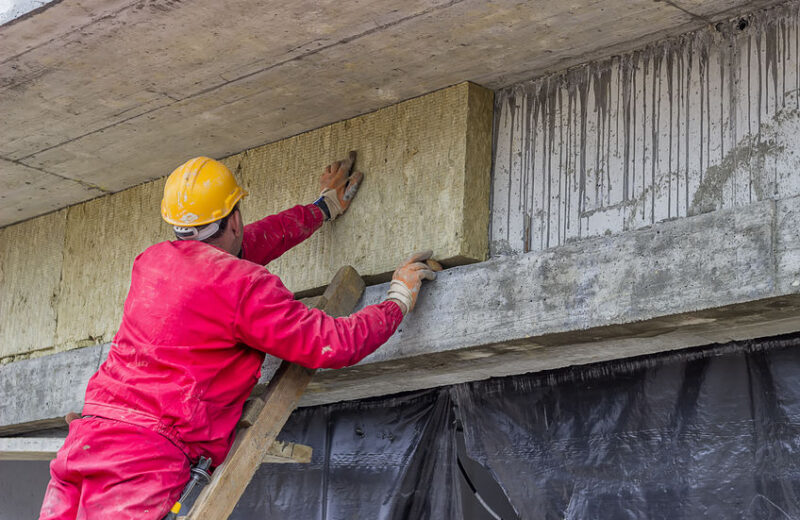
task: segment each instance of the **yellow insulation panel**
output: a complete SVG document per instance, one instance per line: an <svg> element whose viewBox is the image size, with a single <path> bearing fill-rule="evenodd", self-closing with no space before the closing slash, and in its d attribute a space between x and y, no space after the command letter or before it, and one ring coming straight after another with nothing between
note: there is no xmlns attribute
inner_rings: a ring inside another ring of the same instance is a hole
<svg viewBox="0 0 800 520"><path fill-rule="evenodd" d="M61 210L19 224L0 229L0 359L54 346L55 341L57 310L57 303L61 274L67 210Z"/></svg>
<svg viewBox="0 0 800 520"><path fill-rule="evenodd" d="M403 257L416 250L431 249L447 266L484 260L487 254L493 93L474 84L464 83L365 115L241 153L225 160L251 194L242 204L243 215L248 222L297 204L312 202L319 194L318 180L327 163L346 157L349 150L357 150L356 168L365 173L365 180L349 211L269 266L293 292L312 293L326 284L341 265L351 264L369 280L379 280L387 277Z"/></svg>
<svg viewBox="0 0 800 520"><path fill-rule="evenodd" d="M134 187L116 194L95 199L68 209L63 269L58 306L57 342L59 346L75 347L111 340L120 323L123 303L129 289L131 267L136 255L154 243L171 238L171 230L160 218L160 202L163 191L164 179Z"/></svg>
<svg viewBox="0 0 800 520"><path fill-rule="evenodd" d="M349 212L335 222L327 223L313 237L268 266L296 293L314 293L326 284L341 265L351 264L369 280L385 279L403 257L415 250L431 248L446 266L482 260L487 256L493 99L491 91L465 83L359 117L256 148L224 159L250 193L241 206L246 223L297 204L313 202L319 195L319 177L327 164L355 149L358 153L356 167L365 173L366 179ZM137 254L156 242L172 238L171 228L160 220L159 208L165 178L0 230L0 359L45 348L68 349L111 340L117 329L130 282L130 269ZM176 166L187 158L175 157Z"/></svg>

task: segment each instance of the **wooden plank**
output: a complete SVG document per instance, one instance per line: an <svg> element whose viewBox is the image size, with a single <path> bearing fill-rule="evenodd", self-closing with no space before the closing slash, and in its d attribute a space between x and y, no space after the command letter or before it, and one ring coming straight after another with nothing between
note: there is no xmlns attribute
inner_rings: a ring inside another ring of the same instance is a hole
<svg viewBox="0 0 800 520"><path fill-rule="evenodd" d="M270 446L262 459L262 463L309 463L314 450L309 446L288 442L274 441Z"/></svg>
<svg viewBox="0 0 800 520"><path fill-rule="evenodd" d="M237 426L240 428L251 427L264 405L263 397L267 387L267 383L259 383L253 389L250 396L245 404L243 412L239 422ZM299 300L309 307L321 309L325 308L327 301L325 294L316 296L303 298ZM353 272L358 276L357 272L353 268ZM333 286L332 282L329 287Z"/></svg>
<svg viewBox="0 0 800 520"><path fill-rule="evenodd" d="M251 407L257 407L260 411L251 426L240 431L226 460L215 470L211 481L201 493L186 519L190 520L209 519L227 519L263 460L266 453L294 409L315 371L292 363L283 362L268 385L264 394ZM366 285L353 267L343 267L337 273L323 295L324 304L320 309L335 317L347 315L353 311Z"/></svg>
<svg viewBox="0 0 800 520"><path fill-rule="evenodd" d="M66 423L63 416L59 416L51 418L17 424L13 424L1 427L0 428L0 436L9 436L37 432L42 430L46 430L65 427Z"/></svg>

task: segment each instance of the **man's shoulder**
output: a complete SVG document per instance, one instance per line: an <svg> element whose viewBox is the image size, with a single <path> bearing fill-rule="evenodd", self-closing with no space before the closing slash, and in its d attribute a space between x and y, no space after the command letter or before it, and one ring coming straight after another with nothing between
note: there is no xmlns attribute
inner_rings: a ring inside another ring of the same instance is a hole
<svg viewBox="0 0 800 520"><path fill-rule="evenodd" d="M160 242L156 243L148 247L141 252L139 256L157 251L167 248L170 248L174 242L167 240Z"/></svg>
<svg viewBox="0 0 800 520"><path fill-rule="evenodd" d="M235 260L235 258L220 249L205 243L191 240L168 240L151 245L139 254L137 258L171 256L191 258L196 257L218 257L223 260L229 257Z"/></svg>
<svg viewBox="0 0 800 520"><path fill-rule="evenodd" d="M158 268L172 271L190 269L194 272L203 272L216 278L255 276L269 274L265 267L246 260L240 259L221 249L203 242L191 241L165 241L150 246L137 256L135 263L160 266Z"/></svg>
<svg viewBox="0 0 800 520"><path fill-rule="evenodd" d="M173 242L168 240L154 244L148 247L136 256L134 263L138 263L147 262L151 260L161 259L162 261L165 257L172 256L179 256L180 254L179 248L176 248Z"/></svg>

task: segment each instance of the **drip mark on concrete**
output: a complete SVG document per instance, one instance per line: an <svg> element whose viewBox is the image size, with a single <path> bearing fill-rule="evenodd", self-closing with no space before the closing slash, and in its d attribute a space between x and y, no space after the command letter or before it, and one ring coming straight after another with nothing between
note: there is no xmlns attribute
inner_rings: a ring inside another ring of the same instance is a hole
<svg viewBox="0 0 800 520"><path fill-rule="evenodd" d="M628 54L596 62L510 87L497 93L498 130L494 186L503 188L493 196L492 251L516 252L545 249L580 238L619 232L715 209L734 207L761 199L800 195L800 187L788 172L800 170L800 157L789 152L800 147L800 36L800 1L750 15L744 30L740 19L661 42Z"/></svg>

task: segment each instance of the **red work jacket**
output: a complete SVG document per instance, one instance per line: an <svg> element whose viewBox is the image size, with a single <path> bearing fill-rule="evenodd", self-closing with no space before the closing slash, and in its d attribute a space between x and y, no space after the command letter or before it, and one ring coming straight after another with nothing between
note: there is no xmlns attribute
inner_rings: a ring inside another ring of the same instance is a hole
<svg viewBox="0 0 800 520"><path fill-rule="evenodd" d="M265 353L312 368L338 368L355 364L385 342L403 319L399 305L391 301L367 307L349 317L334 319L295 300L291 292L263 266L304 240L323 224L323 213L314 205L295 207L244 227L242 260L209 244L195 241L168 241L151 246L135 259L121 325L111 345L109 356L88 384L83 414L104 417L148 427L167 437L193 460L202 455L211 457L215 465L221 464L228 451L245 401L259 377Z"/></svg>

